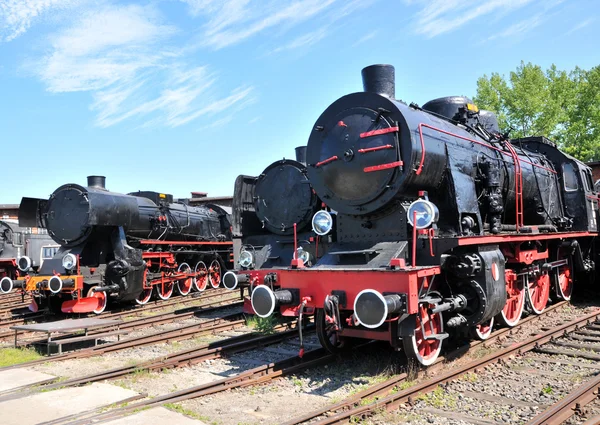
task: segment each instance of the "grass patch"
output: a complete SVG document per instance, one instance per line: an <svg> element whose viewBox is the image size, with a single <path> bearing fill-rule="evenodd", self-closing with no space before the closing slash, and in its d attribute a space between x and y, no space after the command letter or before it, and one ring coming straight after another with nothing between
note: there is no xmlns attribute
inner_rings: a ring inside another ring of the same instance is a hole
<svg viewBox="0 0 600 425"><path fill-rule="evenodd" d="M131 374L131 378L133 382L137 382L142 379L149 378L155 378L159 375L152 374L150 370L149 369L141 368L136 368Z"/></svg>
<svg viewBox="0 0 600 425"><path fill-rule="evenodd" d="M394 394L398 392L403 391L411 387L415 384L415 381L402 381L392 389L391 394Z"/></svg>
<svg viewBox="0 0 600 425"><path fill-rule="evenodd" d="M553 393L553 389L551 385L549 384L546 385L546 386L541 389L541 393L544 394L551 394Z"/></svg>
<svg viewBox="0 0 600 425"><path fill-rule="evenodd" d="M274 315L264 318L257 316L253 315L246 318L246 326L254 330L259 333L267 335L274 333L274 327L278 324L278 319Z"/></svg>
<svg viewBox="0 0 600 425"><path fill-rule="evenodd" d="M491 354L493 350L492 348L485 347L481 347L474 353L474 357L477 359L479 359L487 356Z"/></svg>
<svg viewBox="0 0 600 425"><path fill-rule="evenodd" d="M4 348L0 350L0 367L10 366L12 365L19 364L43 358L36 350L29 348Z"/></svg>
<svg viewBox="0 0 600 425"><path fill-rule="evenodd" d="M463 380L472 383L477 382L478 378L478 376L476 373L472 372L468 372L468 373L464 375Z"/></svg>
<svg viewBox="0 0 600 425"><path fill-rule="evenodd" d="M418 398L424 401L431 406L440 409L446 407L454 410L457 406L457 397L454 395L448 394L443 388L438 386L436 389L426 394L419 396Z"/></svg>
<svg viewBox="0 0 600 425"><path fill-rule="evenodd" d="M189 417L195 419L214 425L218 424L218 421L213 421L210 417L203 415L197 413L189 409L187 409L180 405L173 403L167 403L162 406L168 409L181 414Z"/></svg>

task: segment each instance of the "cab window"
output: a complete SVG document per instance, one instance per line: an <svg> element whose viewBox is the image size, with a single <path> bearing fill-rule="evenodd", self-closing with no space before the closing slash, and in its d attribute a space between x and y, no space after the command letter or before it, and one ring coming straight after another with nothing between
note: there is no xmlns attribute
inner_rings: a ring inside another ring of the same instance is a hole
<svg viewBox="0 0 600 425"><path fill-rule="evenodd" d="M17 232L13 233L13 245L18 246L24 245L23 244L23 234L20 232Z"/></svg>
<svg viewBox="0 0 600 425"><path fill-rule="evenodd" d="M564 163L562 167L563 173L563 177L564 187L565 191L575 191L579 189L576 171L572 164L568 163Z"/></svg>
<svg viewBox="0 0 600 425"><path fill-rule="evenodd" d="M592 178L591 173L588 169L585 174L586 178L586 180L590 188L590 191L594 191L594 186Z"/></svg>
<svg viewBox="0 0 600 425"><path fill-rule="evenodd" d="M42 259L52 259L56 253L58 251L59 247L43 247L42 250Z"/></svg>

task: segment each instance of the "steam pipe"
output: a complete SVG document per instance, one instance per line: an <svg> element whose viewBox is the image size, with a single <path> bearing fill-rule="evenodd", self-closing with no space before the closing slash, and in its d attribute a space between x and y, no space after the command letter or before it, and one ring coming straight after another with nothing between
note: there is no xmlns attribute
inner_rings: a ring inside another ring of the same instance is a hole
<svg viewBox="0 0 600 425"><path fill-rule="evenodd" d="M104 286L97 286L93 288L93 291L96 292L100 292L111 293L119 291L120 288L118 284L112 284L114 285Z"/></svg>

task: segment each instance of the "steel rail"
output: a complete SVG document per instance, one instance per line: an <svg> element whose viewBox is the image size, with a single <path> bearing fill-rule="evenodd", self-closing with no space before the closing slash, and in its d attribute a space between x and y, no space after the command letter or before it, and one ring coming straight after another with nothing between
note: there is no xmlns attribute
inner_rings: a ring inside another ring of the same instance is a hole
<svg viewBox="0 0 600 425"><path fill-rule="evenodd" d="M153 300L144 305L138 305L134 304L126 305L121 305L109 312L103 313L100 317L105 318L119 317L138 314L142 311L151 311L169 307L174 304L187 304L202 299L214 298L231 294L230 290L218 289L211 289L206 295L202 292L198 293L194 293L187 296L176 296L172 297L167 300ZM23 323L27 320L31 320L35 318L44 316L44 314L27 311L11 317L0 318L0 327L9 326L8 322L17 320ZM95 317L95 314L92 313L88 314L80 314L80 316L90 316ZM61 318L63 314L55 316L48 316L51 318Z"/></svg>
<svg viewBox="0 0 600 425"><path fill-rule="evenodd" d="M190 366L208 360L213 359L240 352L247 351L282 342L297 335L297 329L281 330L275 334L263 336L255 333L229 338L225 340L203 345L198 347L170 354L166 356L131 365L108 370L82 377L36 387L48 390L86 384L121 377L139 371L151 371ZM279 329L285 329L290 327L281 325Z"/></svg>
<svg viewBox="0 0 600 425"><path fill-rule="evenodd" d="M126 322L121 325L121 329L128 329L130 323L143 323L145 328L148 324L158 325L161 318L165 317L163 323L168 323L178 319L184 318L200 312L205 312L210 309L198 310L206 307L210 307L214 309L219 308L242 306L242 303L237 295L220 300L213 301L208 303L201 303L200 305L164 313L160 313L154 316L146 317ZM138 315L155 310L160 310L166 306L155 306L145 309L139 309L134 312L129 311L125 312L120 312L103 316L101 317L106 319L134 315ZM0 340L10 338L14 338L14 331L0 332ZM44 341L37 339L35 340L24 340L22 345L26 345ZM89 334L103 333L103 330L95 330ZM17 335L22 335L28 333L27 331L19 331ZM63 339L74 335L72 334L64 334ZM205 297L201 300L206 301L210 297ZM224 306L220 304L233 302ZM217 297L211 296L210 299Z"/></svg>
<svg viewBox="0 0 600 425"><path fill-rule="evenodd" d="M337 356L326 354L324 349L307 351L302 359L295 356L276 362L267 364L248 370L236 375L150 399L136 403L98 415L71 422L68 425L76 425L104 423L137 410L161 406L167 403L174 403L238 388L260 384L283 376L299 372L303 370L333 362Z"/></svg>
<svg viewBox="0 0 600 425"><path fill-rule="evenodd" d="M573 391L530 420L526 425L559 425L566 421L580 409L598 398L600 394L600 374L592 379L582 384Z"/></svg>
<svg viewBox="0 0 600 425"><path fill-rule="evenodd" d="M169 342L192 338L197 335L218 332L232 329L243 326L245 322L243 319L237 320L228 320L241 317L242 313L235 313L230 315L197 324L195 324L165 332L161 331L152 334L104 344L69 353L66 353L18 364L2 367L0 371L31 366L48 362L49 361L59 361L77 358L85 358L110 352L118 351L129 348L155 344L161 342Z"/></svg>
<svg viewBox="0 0 600 425"><path fill-rule="evenodd" d="M485 366L505 359L514 355L519 355L533 350L542 344L548 343L554 338L577 329L581 325L600 318L600 311L594 311L568 323L560 325L543 333L536 335L525 341L517 343L456 369L440 375L432 379L424 381L408 389L388 395L369 404L352 408L348 410L318 421L319 424L332 424L345 423L353 417L358 417L369 414L382 408L393 410L403 403L412 401L414 397L435 389L438 385L458 379L469 372L477 370ZM382 382L379 392L390 391L394 388L397 382L394 377L385 387ZM299 421L290 423L303 423Z"/></svg>
<svg viewBox="0 0 600 425"><path fill-rule="evenodd" d="M376 385L367 388L335 404L310 412L305 415L299 417L293 418L281 425L296 425L313 420L321 416L333 414L339 410L351 408L358 403L368 399L385 395L395 386L408 378L407 373L402 373ZM487 340L475 340L441 357L431 366L424 371L431 371L437 365L443 362L457 357L461 354L478 346L488 346L504 337L510 336L522 326L533 321L542 319L546 314L558 309L569 303L562 301L547 308L542 315L532 315L523 319L514 328L502 328L493 332Z"/></svg>

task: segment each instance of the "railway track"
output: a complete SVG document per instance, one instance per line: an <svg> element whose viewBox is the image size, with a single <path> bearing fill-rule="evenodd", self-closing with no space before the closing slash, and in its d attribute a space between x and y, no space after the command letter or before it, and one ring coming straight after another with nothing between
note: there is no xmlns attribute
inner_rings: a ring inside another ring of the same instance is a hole
<svg viewBox="0 0 600 425"><path fill-rule="evenodd" d="M572 392L555 403L529 421L526 425L559 425L564 423L575 415L585 417L585 406L598 399L600 386L600 374L596 377L584 383L578 387ZM583 425L596 425L600 423L600 415L595 415L586 419Z"/></svg>
<svg viewBox="0 0 600 425"><path fill-rule="evenodd" d="M533 352L565 354L565 350L550 348L543 344L554 345L559 337L582 332L581 327L596 327L595 321L600 320L600 311L595 311L572 321L531 337L527 340L496 351L489 355L448 372L438 374L433 378L424 380L409 388L402 390L400 384L408 379L407 374L400 374L386 381L371 387L339 403L291 420L284 425L290 425L301 424L319 419L316 423L322 424L338 424L362 420L382 410L393 411L402 406L414 404L416 400L445 384L456 382L470 373L477 373L487 366L501 363L509 364L508 359ZM433 413L448 418L468 420L473 418L475 423L483 423L475 418L464 417L461 412L445 411L438 409ZM600 355L582 351L571 355L600 360ZM577 393L559 405L564 412L569 409L563 405L570 406L579 395ZM519 401L518 395L513 399L508 396L502 397L496 397L499 403L510 401L518 405ZM424 371L428 376L436 373L436 365ZM493 400L494 396L479 395L480 399ZM548 424L560 422L532 422L532 424ZM558 404L550 413L555 415L559 408ZM471 343L470 347L491 341L482 342ZM491 336L497 338L502 329ZM590 381L589 386L595 385L595 381ZM549 360L558 364L561 360ZM452 357L455 353L451 353L445 357ZM427 409L430 414L433 409ZM440 360L437 365L442 365ZM597 384L594 389L598 388Z"/></svg>
<svg viewBox="0 0 600 425"><path fill-rule="evenodd" d="M239 300L239 296L228 292L219 292L214 294L210 294L200 297L199 296L173 299L173 302L166 301L162 302L158 302L154 305L135 308L123 308L117 311L102 315L101 317L107 319L111 319L142 315L150 312L167 308L173 305L183 305L195 302L201 301L200 306L190 307L188 311L178 310L138 320L149 322L150 324L151 320L158 320L159 316L164 318L166 323L173 320L168 320L169 317L174 318L181 318L193 314L195 309L202 306L207 307L222 304L234 303ZM4 331L0 331L0 341L14 338L15 332L8 329ZM24 323L24 321L16 320L8 324L8 322L0 323L0 327L7 327ZM21 336L27 332L19 331L17 335ZM206 303L206 301L213 300L220 297L224 298ZM22 341L25 343L30 343L33 341ZM238 303L233 305L240 305L239 301Z"/></svg>
<svg viewBox="0 0 600 425"><path fill-rule="evenodd" d="M243 315L241 311L218 318L208 320L204 322L188 325L169 331L159 331L151 334L121 340L79 350L43 358L38 360L7 366L0 370L5 370L31 366L48 362L79 358L85 358L135 347L138 347L160 343L165 343L184 340L207 334L233 329L244 326ZM133 330L148 327L148 323L142 319L138 321L125 323L122 329ZM189 317L195 314L215 311L221 307L206 307L184 314ZM162 316L154 319L154 325L166 323L174 320L174 316L167 318ZM96 335L101 340L103 332L95 334L90 331L89 335Z"/></svg>
<svg viewBox="0 0 600 425"><path fill-rule="evenodd" d="M135 403L103 413L61 422L62 424L77 425L93 423L98 424L107 422L139 410L161 406L167 403L174 403L239 388L262 384L280 377L298 373L304 370L331 363L336 360L336 356L326 353L322 348L305 352L302 359L297 356L293 356L280 361L267 364L247 370L233 376L217 380L204 384Z"/></svg>
<svg viewBox="0 0 600 425"><path fill-rule="evenodd" d="M274 329L275 333L270 335L261 335L255 332L238 336L188 349L157 358L104 371L81 377L55 382L56 380L45 382L41 385L35 384L14 389L6 392L11 393L29 388L40 389L46 391L54 389L87 384L121 377L142 371L152 372L167 369L191 366L205 361L230 355L241 352L265 347L286 341L297 336L297 330L290 329L290 325L279 325ZM212 330L224 330L233 329L237 324L233 326L214 326Z"/></svg>
<svg viewBox="0 0 600 425"><path fill-rule="evenodd" d="M119 341L112 342L50 357L0 368L0 371L18 368L33 366L45 363L49 361L61 361L71 359L81 359L118 351L135 347L140 347L160 343L166 343L188 339L199 336L234 329L244 325L244 320L239 318L243 314L239 313L235 313L221 318L209 320L201 323L183 327L167 332L161 331L147 335L137 337Z"/></svg>
<svg viewBox="0 0 600 425"><path fill-rule="evenodd" d="M214 289L207 292L199 292L193 293L187 296L174 296L166 300L153 300L142 306L134 304L116 306L109 312L104 313L99 317L104 318L111 318L122 313L126 313L135 314L136 311L150 311L167 307L174 304L180 304L184 305L196 301L200 298L207 299L232 293L225 289ZM71 315L65 316L60 314L54 315L28 311L19 312L15 311L15 314L8 316L2 315L1 310L2 307L0 303L0 327L5 327L23 323L40 318L45 318L51 320L58 320L67 317L82 317L95 316L95 314L89 314ZM25 303L23 306L12 310L23 310L27 308L30 303ZM12 311L9 307L8 311Z"/></svg>

